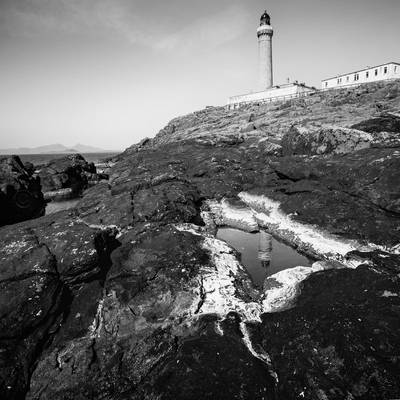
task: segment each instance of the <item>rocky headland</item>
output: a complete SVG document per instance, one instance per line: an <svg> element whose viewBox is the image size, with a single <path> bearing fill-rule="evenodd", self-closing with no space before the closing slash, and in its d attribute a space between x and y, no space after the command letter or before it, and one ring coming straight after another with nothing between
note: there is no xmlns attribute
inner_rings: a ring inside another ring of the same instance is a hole
<svg viewBox="0 0 400 400"><path fill-rule="evenodd" d="M306 98L265 105L252 105L241 109L209 108L171 121L154 139L147 139L131 147L116 158L108 180L87 190L75 209L0 228L0 398L8 399L388 399L400 397L400 82L364 85L356 89L324 92ZM254 286L235 249L214 236L219 226L231 226L248 231L264 229L315 260L311 267L299 266L268 277L261 289Z"/></svg>

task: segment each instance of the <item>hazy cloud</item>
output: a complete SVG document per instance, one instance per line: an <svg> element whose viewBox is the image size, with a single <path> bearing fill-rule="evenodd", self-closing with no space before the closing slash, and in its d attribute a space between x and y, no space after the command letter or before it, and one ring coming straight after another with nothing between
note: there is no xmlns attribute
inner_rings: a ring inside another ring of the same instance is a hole
<svg viewBox="0 0 400 400"><path fill-rule="evenodd" d="M156 50L187 49L196 46L215 46L233 39L243 31L248 14L242 6L234 3L213 15L194 17L178 30L173 29L177 26L156 13L158 8L154 7L154 15L144 15L140 7L141 0L132 1L124 0L3 0L0 4L0 33L15 37L37 37L53 35L82 35L90 37L114 37L121 38L131 43L150 47Z"/></svg>
<svg viewBox="0 0 400 400"><path fill-rule="evenodd" d="M241 5L233 5L228 8L214 15L200 18L189 25L178 31L167 35L156 43L156 48L170 50L178 48L186 49L196 46L201 46L216 47L237 37L244 31L249 14Z"/></svg>

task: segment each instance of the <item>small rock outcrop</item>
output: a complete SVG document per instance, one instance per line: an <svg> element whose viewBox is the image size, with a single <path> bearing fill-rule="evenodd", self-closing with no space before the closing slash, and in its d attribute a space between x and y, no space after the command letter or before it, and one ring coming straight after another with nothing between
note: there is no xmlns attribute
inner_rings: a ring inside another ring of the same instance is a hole
<svg viewBox="0 0 400 400"><path fill-rule="evenodd" d="M364 131L369 133L374 137L373 147L400 147L400 113L387 113L378 117L365 120L359 123L352 126L352 128Z"/></svg>
<svg viewBox="0 0 400 400"><path fill-rule="evenodd" d="M354 125L350 128L364 131L373 134L382 133L380 132L396 133L400 134L400 114L387 113L377 117L365 120Z"/></svg>
<svg viewBox="0 0 400 400"><path fill-rule="evenodd" d="M33 170L25 167L18 156L5 157L0 159L0 226L14 223L37 217L44 215L45 207L45 203L41 188L40 179L33 176Z"/></svg>
<svg viewBox="0 0 400 400"><path fill-rule="evenodd" d="M370 147L374 139L371 134L358 130L334 126L316 127L311 127L293 126L288 133L283 136L281 143L284 155L313 155L336 154L344 154L365 148Z"/></svg>
<svg viewBox="0 0 400 400"><path fill-rule="evenodd" d="M97 182L100 178L96 173L96 166L92 163L88 163L80 154L74 154L52 160L40 169L39 175L41 179L44 194L46 199L53 200L61 200L76 197L84 190L88 188L90 182L93 181Z"/></svg>

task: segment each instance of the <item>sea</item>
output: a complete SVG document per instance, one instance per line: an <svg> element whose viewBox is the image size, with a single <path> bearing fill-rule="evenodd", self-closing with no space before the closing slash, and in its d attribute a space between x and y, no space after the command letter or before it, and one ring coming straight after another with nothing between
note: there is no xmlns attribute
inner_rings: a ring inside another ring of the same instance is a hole
<svg viewBox="0 0 400 400"><path fill-rule="evenodd" d="M23 163L30 162L35 165L42 165L54 159L59 158L65 157L69 153L53 154L32 154L18 155ZM89 162L97 163L101 162L106 159L114 156L120 153L116 152L100 152L98 153L79 153Z"/></svg>

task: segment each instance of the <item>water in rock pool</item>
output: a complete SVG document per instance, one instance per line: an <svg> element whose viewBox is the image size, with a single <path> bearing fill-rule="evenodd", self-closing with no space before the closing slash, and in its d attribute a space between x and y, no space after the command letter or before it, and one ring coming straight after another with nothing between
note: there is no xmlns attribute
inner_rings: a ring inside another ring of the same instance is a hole
<svg viewBox="0 0 400 400"><path fill-rule="evenodd" d="M265 231L261 231L258 233L248 233L236 229L226 228L220 228L217 233L217 238L225 241L241 253L241 261L248 271L253 281L257 286L262 287L265 278L282 270L299 266L311 266L312 262L306 257L300 254L289 246L278 241Z"/></svg>
<svg viewBox="0 0 400 400"><path fill-rule="evenodd" d="M73 199L69 200L56 202L53 201L48 203L46 207L46 211L45 214L47 215L52 214L59 211L66 210L72 208L76 206L80 199Z"/></svg>

